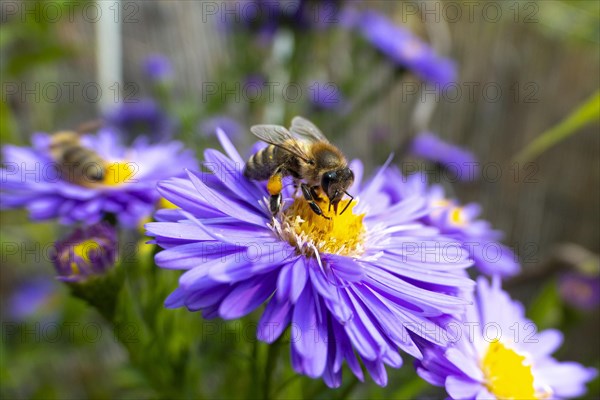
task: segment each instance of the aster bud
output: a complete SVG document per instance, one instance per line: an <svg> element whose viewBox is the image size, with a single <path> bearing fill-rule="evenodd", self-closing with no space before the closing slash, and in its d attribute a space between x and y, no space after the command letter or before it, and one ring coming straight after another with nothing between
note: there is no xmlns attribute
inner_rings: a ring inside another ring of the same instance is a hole
<svg viewBox="0 0 600 400"><path fill-rule="evenodd" d="M98 309L103 316L112 319L118 293L121 287L122 277L115 265L118 258L117 251L117 234L114 227L105 222L101 222L90 227L78 228L64 240L56 243L55 252L52 257L57 273L57 279L67 283L70 287L74 295L86 301Z"/></svg>
<svg viewBox="0 0 600 400"><path fill-rule="evenodd" d="M56 251L53 255L52 260L56 268L58 274L57 279L67 282L83 282L94 276L104 275L114 264L117 256L116 252L117 242L116 232L113 227L106 223L99 223L89 227L76 229L73 233L64 240L56 243Z"/></svg>

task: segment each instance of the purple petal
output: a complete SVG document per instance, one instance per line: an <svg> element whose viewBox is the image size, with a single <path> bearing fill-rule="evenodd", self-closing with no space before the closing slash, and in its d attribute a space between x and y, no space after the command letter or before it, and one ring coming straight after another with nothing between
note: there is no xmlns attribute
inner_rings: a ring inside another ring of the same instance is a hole
<svg viewBox="0 0 600 400"><path fill-rule="evenodd" d="M481 389L482 385L479 383L475 382L454 376L447 376L445 383L445 387L448 393L452 398L457 399L473 399Z"/></svg>
<svg viewBox="0 0 600 400"><path fill-rule="evenodd" d="M317 299L313 295L311 286L307 285L301 295L294 310L293 317L293 322L295 326L299 331L299 335L292 344L302 358L303 371L308 375L314 378L322 375L326 366L327 356L327 330L323 323L318 321L316 306Z"/></svg>
<svg viewBox="0 0 600 400"><path fill-rule="evenodd" d="M386 370L383 362L379 360L372 361L368 360L363 360L364 365L369 372L375 383L383 387L387 385L388 378Z"/></svg>
<svg viewBox="0 0 600 400"><path fill-rule="evenodd" d="M258 324L257 331L257 337L258 339L267 343L272 343L279 338L291 321L292 311L292 304L288 301L280 301L274 297L268 303Z"/></svg>
<svg viewBox="0 0 600 400"><path fill-rule="evenodd" d="M353 282L360 281L364 276L363 269L361 265L353 259L349 257L335 255L333 254L328 254L323 256L323 260L325 260L332 269L336 276L348 282Z"/></svg>
<svg viewBox="0 0 600 400"><path fill-rule="evenodd" d="M239 318L246 315L262 304L274 292L275 288L274 276L267 276L249 280L239 284L224 298L219 307L219 315L224 319L232 319Z"/></svg>
<svg viewBox="0 0 600 400"><path fill-rule="evenodd" d="M190 179L200 195L207 202L217 209L229 216L239 216L241 210L243 213L243 220L261 226L265 226L267 221L264 217L250 212L246 212L232 201L222 196L220 196L202 182L200 178L190 171L187 171Z"/></svg>

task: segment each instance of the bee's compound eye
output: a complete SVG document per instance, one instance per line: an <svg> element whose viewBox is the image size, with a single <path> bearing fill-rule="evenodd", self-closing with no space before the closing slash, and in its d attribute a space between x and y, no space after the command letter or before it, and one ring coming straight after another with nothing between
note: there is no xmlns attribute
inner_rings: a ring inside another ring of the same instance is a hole
<svg viewBox="0 0 600 400"><path fill-rule="evenodd" d="M322 189L327 193L329 193L329 187L332 182L337 178L336 172L335 171L331 171L326 173L325 173L322 178L322 183L321 181Z"/></svg>

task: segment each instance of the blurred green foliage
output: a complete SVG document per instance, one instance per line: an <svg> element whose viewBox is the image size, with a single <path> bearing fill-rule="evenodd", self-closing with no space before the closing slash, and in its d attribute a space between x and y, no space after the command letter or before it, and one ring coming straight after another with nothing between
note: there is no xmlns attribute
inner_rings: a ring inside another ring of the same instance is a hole
<svg viewBox="0 0 600 400"><path fill-rule="evenodd" d="M546 150L579 131L583 127L589 124L600 122L600 91L596 91L592 96L579 106L569 115L564 119L538 136L535 140L522 150L515 158L518 162L525 162L538 156Z"/></svg>
<svg viewBox="0 0 600 400"><path fill-rule="evenodd" d="M8 82L14 83L27 77L30 73L44 69L55 69L58 63L74 58L80 52L77 47L60 35L59 29L66 24L50 18L40 17L40 11L46 4L45 0L27 0L25 1L6 3L2 11L7 12L14 7L17 12L13 15L3 15L3 21L0 25L0 83L4 90ZM8 96L4 95L0 103L0 141L4 143L8 142L19 143L24 141L19 132L12 107L7 102ZM52 5L58 15L65 16L72 15L92 0L73 1L63 0L52 0ZM40 112L40 108L35 111Z"/></svg>
<svg viewBox="0 0 600 400"><path fill-rule="evenodd" d="M540 22L539 26L541 30L554 38L571 40L576 42L600 44L600 2L585 0L561 0L559 1L523 2L525 5L524 11L528 11L535 18Z"/></svg>

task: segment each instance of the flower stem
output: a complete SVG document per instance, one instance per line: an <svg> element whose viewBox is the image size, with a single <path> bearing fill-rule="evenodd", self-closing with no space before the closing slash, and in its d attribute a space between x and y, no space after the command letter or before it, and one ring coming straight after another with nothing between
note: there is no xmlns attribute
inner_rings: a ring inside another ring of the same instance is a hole
<svg viewBox="0 0 600 400"><path fill-rule="evenodd" d="M352 375L352 379L353 378L350 382L343 390L339 395L336 400L343 400L347 398L351 393L358 383L359 381L356 377Z"/></svg>
<svg viewBox="0 0 600 400"><path fill-rule="evenodd" d="M285 380L274 390L273 395L274 398L291 383L301 377L299 374L294 374Z"/></svg>
<svg viewBox="0 0 600 400"><path fill-rule="evenodd" d="M252 351L250 359L250 371L249 371L251 378L249 386L249 390L247 392L248 396L246 397L249 399L255 398L256 395L253 390L250 389L254 387L255 383L259 381L259 367L258 369L259 361L258 355L259 343L257 339L252 345Z"/></svg>
<svg viewBox="0 0 600 400"><path fill-rule="evenodd" d="M271 393L272 379L274 371L275 371L278 357L279 356L280 348L281 337L274 342L268 346L268 350L267 355L265 362L264 375L264 393L263 398L267 400L272 398Z"/></svg>

